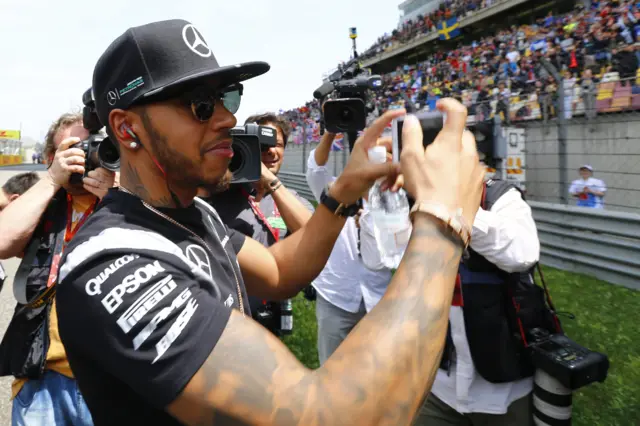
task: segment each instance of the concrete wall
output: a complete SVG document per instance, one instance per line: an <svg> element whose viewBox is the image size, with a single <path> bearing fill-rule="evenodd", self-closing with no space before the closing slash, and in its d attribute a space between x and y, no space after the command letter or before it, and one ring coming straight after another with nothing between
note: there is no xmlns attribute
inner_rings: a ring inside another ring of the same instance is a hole
<svg viewBox="0 0 640 426"><path fill-rule="evenodd" d="M567 142L567 160L568 166L567 175L569 183L578 177L578 167L589 163L594 169L594 177L604 180L608 188L605 204L607 209L640 213L640 114L621 113L597 117L593 120L574 118L568 121ZM526 165L527 197L532 200L556 203L560 202L560 170L559 165L557 124L553 122L546 124L537 122L526 124Z"/></svg>

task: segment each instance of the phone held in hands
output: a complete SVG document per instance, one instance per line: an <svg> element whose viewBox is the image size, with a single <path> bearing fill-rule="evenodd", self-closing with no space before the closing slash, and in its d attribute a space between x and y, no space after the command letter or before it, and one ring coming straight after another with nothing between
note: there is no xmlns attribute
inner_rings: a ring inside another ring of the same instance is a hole
<svg viewBox="0 0 640 426"><path fill-rule="evenodd" d="M446 117L444 114L439 111L423 111L415 114L421 125L423 134L423 143L424 149L433 142L443 127ZM399 162L402 148L402 131L404 122L407 116L396 118L392 123L392 127L391 131L392 135L392 146L393 162Z"/></svg>

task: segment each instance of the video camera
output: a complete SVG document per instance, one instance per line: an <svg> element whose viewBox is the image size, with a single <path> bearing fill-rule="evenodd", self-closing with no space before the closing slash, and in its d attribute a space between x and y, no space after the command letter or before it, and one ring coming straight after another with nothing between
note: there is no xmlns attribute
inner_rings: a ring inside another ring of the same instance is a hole
<svg viewBox="0 0 640 426"><path fill-rule="evenodd" d="M368 90L378 90L382 85L382 78L378 75L371 75L369 71L361 68L357 56L332 74L324 84L314 91L313 96L322 102L327 98L330 98L323 104L323 120L325 129L333 133L350 133L354 134L366 127L366 120L368 113L372 112L373 108L369 102L368 95ZM356 140L349 137L350 145Z"/></svg>
<svg viewBox="0 0 640 426"><path fill-rule="evenodd" d="M84 176L78 173L71 174L70 181L71 184L82 184L82 178L87 175L89 171L101 167L114 172L120 168L120 155L118 150L108 137L100 132L103 126L98 117L95 108L95 102L92 95L92 90L91 88L84 92L82 99L83 103L83 127L89 131L89 138L74 145L73 147L82 149L85 154L85 171Z"/></svg>
<svg viewBox="0 0 640 426"><path fill-rule="evenodd" d="M233 140L232 145L234 155L229 165L229 169L233 175L231 183L248 183L260 180L261 174L261 157L263 152L277 145L277 135L276 130L271 127L250 123L243 126L238 126L233 128L229 132Z"/></svg>

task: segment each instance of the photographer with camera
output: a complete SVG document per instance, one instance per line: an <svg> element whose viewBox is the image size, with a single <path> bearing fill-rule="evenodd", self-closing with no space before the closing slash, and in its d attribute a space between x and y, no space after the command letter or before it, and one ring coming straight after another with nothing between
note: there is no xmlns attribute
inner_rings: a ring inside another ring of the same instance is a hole
<svg viewBox="0 0 640 426"><path fill-rule="evenodd" d="M427 399L415 424L419 426L459 425L522 426L532 424L531 400L534 370L521 342L516 341L513 334L519 328L517 320L512 314L514 296L525 312L532 304L545 303L533 282L533 268L539 259L540 245L531 209L518 189L507 182L488 179L484 186L482 202L473 222L469 256L461 262L449 316L449 329L440 367L437 373L431 393ZM363 234L363 242L373 238L373 234ZM546 319L535 318L537 325L545 324ZM377 259L370 261L364 252L365 264L375 263Z"/></svg>
<svg viewBox="0 0 640 426"><path fill-rule="evenodd" d="M92 425L90 413L82 399L76 396L79 392L58 333L58 324L55 299L59 260L66 246L92 213L99 201L113 185L114 173L99 168L91 171L77 184L71 182L73 174L83 175L85 171L85 152L75 146L80 142L89 138L89 131L83 127L82 114L64 114L52 124L46 136L44 152L48 163L47 174L23 194L8 205L0 214L0 259L23 257L16 274L13 291L18 303L12 319L0 345L1 374L16 377L12 387L13 400L12 421L14 425L48 425L55 424Z"/></svg>
<svg viewBox="0 0 640 426"><path fill-rule="evenodd" d="M446 126L426 152L420 145L420 127L412 116L404 125L405 145L401 164L370 164L367 153L392 120L406 113L402 110L388 112L371 125L356 143L343 173L326 189L313 216L301 229L268 248L224 226L213 207L195 197L198 188L214 185L227 173L232 152L230 132L236 124L240 82L267 72L270 66L262 61L220 67L199 30L184 20L169 20L131 28L114 41L100 57L92 77L97 113L121 151L121 186L111 191L69 246L61 262L57 299L61 335L84 397L97 424L249 424L272 425L314 424L335 425L352 419L361 424L409 424L431 384L446 335L446 320L459 259L469 240L469 226L478 208L483 177L472 134L465 132L466 108L451 99L440 103L448 115ZM249 318L246 293L270 299L283 299L294 295L321 271L347 218L357 212L359 198L378 178L394 183L402 167L406 190L417 199L430 202L440 213L425 205L412 212L413 232L407 253L382 300L320 369L312 371L303 367L277 338ZM115 90L121 97L108 96Z"/></svg>
<svg viewBox="0 0 640 426"><path fill-rule="evenodd" d="M261 179L253 184L235 184L209 189L210 196L203 198L214 207L227 226L269 247L299 229L310 219L315 208L295 191L284 186L277 176L284 160L284 154L290 131L289 123L283 118L271 113L248 117L244 125L251 123L272 128L276 131L276 146L262 146L261 167ZM249 305L254 319L278 336L292 332L291 301L269 301L249 295Z"/></svg>
<svg viewBox="0 0 640 426"><path fill-rule="evenodd" d="M312 284L316 291L316 315L318 326L318 352L320 365L324 364L356 325L382 298L391 279L391 270L387 268L369 269L363 262L363 252L370 254L378 250L375 244L367 244L372 240L361 240L361 234L373 233L367 203L363 201L363 206L354 217L348 219L336 243L326 266ZM326 131L319 144L309 155L307 163L306 181L318 202L324 188L336 179L330 172L327 165L332 144L337 135Z"/></svg>

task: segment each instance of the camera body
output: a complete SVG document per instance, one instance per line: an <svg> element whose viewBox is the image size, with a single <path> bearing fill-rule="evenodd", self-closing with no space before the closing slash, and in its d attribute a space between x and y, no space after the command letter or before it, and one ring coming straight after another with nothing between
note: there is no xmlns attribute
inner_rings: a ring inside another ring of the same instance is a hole
<svg viewBox="0 0 640 426"><path fill-rule="evenodd" d="M570 339L565 334L551 334L546 330L534 327L528 334L529 347L532 361L535 367L544 371L568 389L575 390L597 381L603 383L607 376L609 365L609 360L605 354L589 350Z"/></svg>
<svg viewBox="0 0 640 426"><path fill-rule="evenodd" d="M314 97L321 100L327 99L323 106L323 118L325 129L333 133L355 133L365 128L367 115L374 109L369 103L368 94L370 90L378 90L382 85L382 78L378 75L372 75L367 71L361 68L356 58L331 75L328 80L314 92Z"/></svg>
<svg viewBox="0 0 640 426"><path fill-rule="evenodd" d="M233 175L231 182L236 184L254 182L260 180L261 174L261 157L263 152L277 145L277 132L274 128L266 126L261 126L253 123L249 123L242 126L237 126L230 130L229 133L233 140L232 147L234 155L229 165L229 169Z"/></svg>
<svg viewBox="0 0 640 426"><path fill-rule="evenodd" d="M89 138L72 146L83 150L85 154L85 176L92 170L101 167L114 172L120 168L120 155L117 148L108 137L101 133L103 126L98 117L95 108L95 104L92 94L92 90L90 87L83 95L83 125L89 132ZM75 173L70 176L70 183L75 184L81 184L83 175Z"/></svg>
<svg viewBox="0 0 640 426"><path fill-rule="evenodd" d="M492 119L478 122L468 123L467 128L474 135L478 152L482 154L483 162L489 166L495 167L498 159L502 159L507 157L507 143L503 135L500 119L493 118ZM421 125L423 136L423 147L425 148L434 141L438 134L442 129L446 120L446 115L438 111L422 111L415 114ZM399 161L402 146L402 132L403 126L406 116L395 119L392 123L392 143L393 161Z"/></svg>

